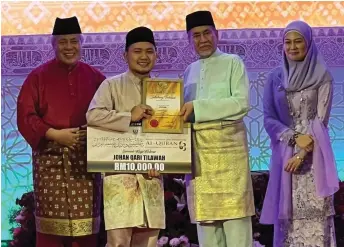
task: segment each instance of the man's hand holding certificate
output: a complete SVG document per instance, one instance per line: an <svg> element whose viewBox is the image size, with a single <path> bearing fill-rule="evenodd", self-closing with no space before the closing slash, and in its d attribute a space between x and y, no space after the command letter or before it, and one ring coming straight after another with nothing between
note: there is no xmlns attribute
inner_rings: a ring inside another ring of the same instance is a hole
<svg viewBox="0 0 344 247"><path fill-rule="evenodd" d="M137 122L142 120L143 119L150 119L153 114L153 110L150 106L142 104L141 104L132 108L131 113L131 122Z"/></svg>

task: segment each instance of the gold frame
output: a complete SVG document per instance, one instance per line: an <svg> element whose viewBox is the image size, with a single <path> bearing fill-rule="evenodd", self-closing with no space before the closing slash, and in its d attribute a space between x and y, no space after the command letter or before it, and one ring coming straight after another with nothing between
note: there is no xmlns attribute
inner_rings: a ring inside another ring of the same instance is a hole
<svg viewBox="0 0 344 247"><path fill-rule="evenodd" d="M176 79L156 78L146 78L143 80L142 91L142 103L146 105L147 86L148 82L165 82L169 83L173 82L177 82L181 84L180 89L180 103L181 107L183 106L184 102L184 89L183 80L181 79ZM145 133L164 133L179 134L183 133L184 125L184 121L181 115L179 122L180 120L180 127L177 129L163 130L156 129L156 130L147 128L148 122L148 120L144 119L142 121L142 132Z"/></svg>

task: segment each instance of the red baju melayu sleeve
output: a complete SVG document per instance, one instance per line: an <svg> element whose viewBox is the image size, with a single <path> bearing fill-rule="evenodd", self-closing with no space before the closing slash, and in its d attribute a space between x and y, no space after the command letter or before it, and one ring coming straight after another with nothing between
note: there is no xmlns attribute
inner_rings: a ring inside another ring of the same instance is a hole
<svg viewBox="0 0 344 247"><path fill-rule="evenodd" d="M34 150L39 144L42 139L49 128L52 127L45 123L39 115L38 104L39 94L38 81L38 77L35 73L31 73L24 82L18 97L17 104L17 123L19 131L23 136L25 140L26 140Z"/></svg>

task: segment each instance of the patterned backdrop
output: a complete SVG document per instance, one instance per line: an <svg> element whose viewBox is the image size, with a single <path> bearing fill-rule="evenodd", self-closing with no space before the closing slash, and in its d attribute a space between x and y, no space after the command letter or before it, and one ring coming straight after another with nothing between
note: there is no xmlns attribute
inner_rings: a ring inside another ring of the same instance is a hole
<svg viewBox="0 0 344 247"><path fill-rule="evenodd" d="M335 26L344 26L344 1L239 1L199 1L195 0L165 1L135 1L131 0L115 1L2 1L1 6L2 22L1 20L2 35L33 34L50 34L55 17L69 17L75 14L79 18L83 31L88 33L111 32L125 32L139 25L145 25L156 31L167 31L185 30L185 18L186 14L202 9L212 10L218 29L239 28L270 28L283 27L292 20L301 19L306 21L312 26L320 27Z"/></svg>
<svg viewBox="0 0 344 247"><path fill-rule="evenodd" d="M159 1L139 3L133 1L109 2L16 2L2 2L1 73L2 127L2 239L9 239L8 211L14 206L15 199L23 193L32 189L31 150L17 131L16 120L16 99L24 79L31 70L49 59L53 56L48 35L6 36L3 35L50 33L53 20L47 16L58 16L62 17L77 15L80 19L84 32L102 32L125 31L137 25L147 25L156 30L184 30L184 17L186 13L205 8L212 10L218 27L222 28L273 27L282 27L291 20L301 18L316 26L344 26L344 2L315 2L271 3L267 2L257 3L230 3L212 2L182 1L177 3ZM251 110L246 120L248 130L252 171L266 169L270 156L269 141L262 125L262 91L268 72L281 62L281 29L252 29L248 30L226 30L220 32L220 49L226 52L239 54L247 65L251 82ZM335 78L335 92L330 127L331 136L341 179L344 179L344 155L340 151L343 145L344 131L344 27L315 28L316 42ZM83 52L83 60L99 69L108 76L124 72L126 66L122 57L125 33L111 33L107 34L87 34ZM188 46L185 32L156 32L159 57L154 75L164 77L179 77L188 64L197 58ZM184 13L177 16L171 13Z"/></svg>
<svg viewBox="0 0 344 247"><path fill-rule="evenodd" d="M31 151L28 145L19 134L16 125L16 102L19 91L24 79L32 69L52 58L53 54L50 43L50 36L46 35L36 36L4 36L0 39L2 43L1 52L2 57L1 64L2 75L1 79L2 121L2 151L2 239L8 239L8 210L14 206L15 199L25 192L31 190L32 186ZM251 83L251 111L245 120L248 128L251 163L252 170L266 170L270 155L269 140L263 126L262 96L263 88L268 72L281 62L281 29L261 29L259 30L230 30L220 31L220 49L225 52L238 54L243 58L247 67ZM335 91L330 127L331 136L341 179L344 179L344 155L342 151L344 136L344 27L314 29L316 42L327 63L330 67L335 79ZM108 34L86 34L82 60L98 68L108 77L126 71L126 65L122 57L124 46L125 33L112 33ZM158 61L154 71L154 76L173 78L181 76L185 67L196 59L195 54L190 50L185 32L156 32L158 51Z"/></svg>

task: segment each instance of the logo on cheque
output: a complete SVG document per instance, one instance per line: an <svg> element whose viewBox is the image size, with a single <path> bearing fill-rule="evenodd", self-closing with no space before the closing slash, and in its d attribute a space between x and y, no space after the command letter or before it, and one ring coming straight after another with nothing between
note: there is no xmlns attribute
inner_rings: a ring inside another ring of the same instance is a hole
<svg viewBox="0 0 344 247"><path fill-rule="evenodd" d="M182 151L186 151L186 143L184 141L180 141L179 144L179 149L184 150Z"/></svg>

